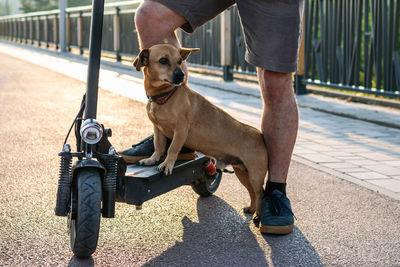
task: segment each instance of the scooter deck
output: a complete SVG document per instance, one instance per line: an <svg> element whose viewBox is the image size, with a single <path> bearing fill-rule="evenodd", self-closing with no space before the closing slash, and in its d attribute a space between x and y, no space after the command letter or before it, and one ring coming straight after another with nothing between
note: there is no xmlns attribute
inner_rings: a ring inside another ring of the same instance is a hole
<svg viewBox="0 0 400 267"><path fill-rule="evenodd" d="M202 154L197 152L196 154L196 158L192 160L182 161L177 161L174 167L172 174L167 176L161 171L157 169L157 165L153 166L141 166L133 164L127 166L127 170L124 178L122 187L120 191L120 195L127 204L142 205L143 202L168 192L183 185L189 185L205 176L205 172L204 167L209 158Z"/></svg>

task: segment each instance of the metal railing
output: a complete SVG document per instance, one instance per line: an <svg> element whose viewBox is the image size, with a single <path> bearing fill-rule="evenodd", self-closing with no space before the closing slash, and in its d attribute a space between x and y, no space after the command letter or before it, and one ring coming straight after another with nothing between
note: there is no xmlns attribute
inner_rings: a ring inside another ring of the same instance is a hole
<svg viewBox="0 0 400 267"><path fill-rule="evenodd" d="M304 35L304 53L299 54L304 64L301 68L304 72L298 72L299 84L308 84L399 98L400 82L400 72L399 55L400 39L399 35L400 27L400 0L305 0ZM233 6L215 19L205 24L194 33L189 35L181 31L178 35L183 46L201 48L200 52L192 55L189 60L191 64L216 71L228 80L238 73L255 76L255 68L244 61L245 44L236 6ZM108 55L120 60L125 57L132 58L138 54L139 48L134 21L134 14L141 1L126 1L105 5L102 50ZM27 44L32 44L57 49L59 41L58 28L59 10L54 10L0 18L0 38L11 41ZM67 8L67 46L69 51L75 50L82 54L88 50L91 6Z"/></svg>
<svg viewBox="0 0 400 267"><path fill-rule="evenodd" d="M400 39L399 35L400 27L400 0L306 0L305 11L305 52L304 56L305 64L305 70L303 82L321 86L399 98L400 82L400 68L399 57Z"/></svg>

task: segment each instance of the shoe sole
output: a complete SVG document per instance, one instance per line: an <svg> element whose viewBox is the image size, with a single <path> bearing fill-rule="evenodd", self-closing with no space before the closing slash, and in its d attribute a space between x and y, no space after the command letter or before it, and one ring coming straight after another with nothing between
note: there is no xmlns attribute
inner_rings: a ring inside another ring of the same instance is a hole
<svg viewBox="0 0 400 267"><path fill-rule="evenodd" d="M294 227L294 225L282 226L273 226L263 225L261 224L260 228L260 232L266 234L270 234L283 235L291 233Z"/></svg>
<svg viewBox="0 0 400 267"><path fill-rule="evenodd" d="M142 159L148 158L150 156L129 156L120 154L123 159L124 159L126 163L131 164L132 164L136 163ZM185 153L179 154L177 160L192 160L196 158L196 154L193 152L191 153Z"/></svg>

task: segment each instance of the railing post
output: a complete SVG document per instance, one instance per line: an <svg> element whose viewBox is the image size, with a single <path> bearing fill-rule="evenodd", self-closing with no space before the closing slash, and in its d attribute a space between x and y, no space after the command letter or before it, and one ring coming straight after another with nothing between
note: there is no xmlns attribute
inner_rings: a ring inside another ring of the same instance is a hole
<svg viewBox="0 0 400 267"><path fill-rule="evenodd" d="M302 80L304 79L305 73L305 64L304 66L305 60L305 20L305 16L303 11L303 18L301 28L302 26L302 33L299 50L298 55L298 59L297 70L294 79L294 86L296 95L302 95L307 94L306 86L303 82Z"/></svg>
<svg viewBox="0 0 400 267"><path fill-rule="evenodd" d="M44 26L44 30L45 36L44 36L46 44L46 48L50 47L49 46L48 37L48 15L46 15L45 18Z"/></svg>
<svg viewBox="0 0 400 267"><path fill-rule="evenodd" d="M37 21L36 26L36 37L38 42L38 46L40 46L41 42L40 41L40 16L37 16L36 23Z"/></svg>
<svg viewBox="0 0 400 267"><path fill-rule="evenodd" d="M14 42L18 42L18 23L16 19L14 19L13 22L13 36L14 36L13 40Z"/></svg>
<svg viewBox="0 0 400 267"><path fill-rule="evenodd" d="M27 39L28 41L27 34L27 19L25 18L23 18L23 43L27 44Z"/></svg>
<svg viewBox="0 0 400 267"><path fill-rule="evenodd" d="M67 36L68 32L66 24L67 23L66 14L66 0L59 0L60 13L59 14L59 35L60 51L62 52L66 52Z"/></svg>
<svg viewBox="0 0 400 267"><path fill-rule="evenodd" d="M9 23L9 40L12 41L13 35L13 22L10 18Z"/></svg>
<svg viewBox="0 0 400 267"><path fill-rule="evenodd" d="M67 13L66 18L65 29L66 27L65 38L65 51L71 52L70 42L71 32L70 28L71 24L70 22L71 20L70 13ZM61 36L60 39L61 41Z"/></svg>
<svg viewBox="0 0 400 267"><path fill-rule="evenodd" d="M224 81L232 81L233 79L232 67L231 48L231 11L232 10L228 9L221 13L221 65L223 68L223 77Z"/></svg>
<svg viewBox="0 0 400 267"><path fill-rule="evenodd" d="M22 24L20 20L21 19L17 19L17 41L20 42L21 42L22 28Z"/></svg>
<svg viewBox="0 0 400 267"><path fill-rule="evenodd" d="M117 61L121 61L120 48L120 16L119 11L120 13L120 8L118 7L116 7L116 14L114 15L113 24L113 44L114 50L116 53L116 59Z"/></svg>
<svg viewBox="0 0 400 267"><path fill-rule="evenodd" d="M16 41L16 31L17 33L16 27L16 23L14 19L12 21L12 39L10 40L15 41Z"/></svg>
<svg viewBox="0 0 400 267"><path fill-rule="evenodd" d="M82 11L80 11L79 14L79 16L77 20L77 43L79 47L80 55L84 54L83 53L83 43L82 26Z"/></svg>
<svg viewBox="0 0 400 267"><path fill-rule="evenodd" d="M59 38L58 34L59 30L58 30L59 28L58 23L57 16L56 14L53 20L53 37L56 51L57 49L58 51L59 45Z"/></svg>
<svg viewBox="0 0 400 267"><path fill-rule="evenodd" d="M18 26L18 20L16 19L14 19L14 41L17 42L18 42L18 35L19 31Z"/></svg>
<svg viewBox="0 0 400 267"><path fill-rule="evenodd" d="M33 29L33 17L31 17L29 21L30 31L30 42L32 46L34 42Z"/></svg>

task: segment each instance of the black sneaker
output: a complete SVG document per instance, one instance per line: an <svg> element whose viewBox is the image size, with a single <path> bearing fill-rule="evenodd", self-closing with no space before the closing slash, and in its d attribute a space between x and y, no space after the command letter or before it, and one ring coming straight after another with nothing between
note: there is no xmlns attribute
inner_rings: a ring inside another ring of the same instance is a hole
<svg viewBox="0 0 400 267"><path fill-rule="evenodd" d="M126 163L131 163L129 164L135 163L142 159L149 158L154 152L154 135L152 134L136 144L132 145L132 148L127 149L118 153L124 159ZM188 148L183 147L179 155L177 160L188 160L195 159L196 155L194 151ZM168 138L166 146L167 147L166 152L168 149L171 142Z"/></svg>
<svg viewBox="0 0 400 267"><path fill-rule="evenodd" d="M293 231L294 223L294 215L291 207L290 200L280 191L275 189L272 193L272 197L264 196L262 203L262 213L260 225L260 229L261 233L270 234L287 234Z"/></svg>

